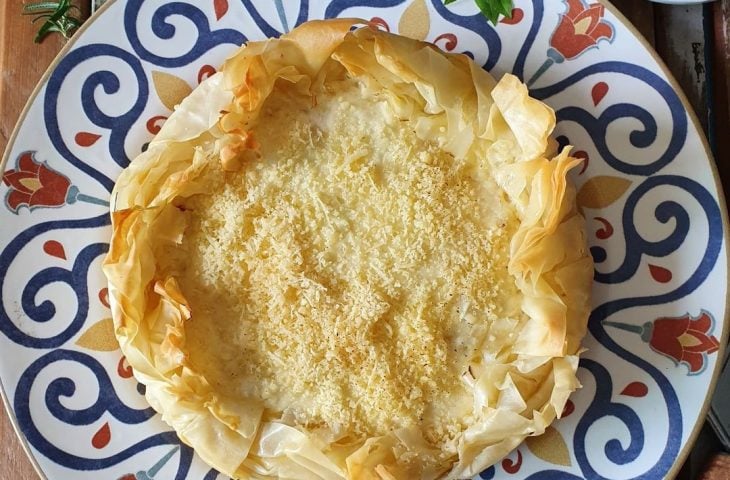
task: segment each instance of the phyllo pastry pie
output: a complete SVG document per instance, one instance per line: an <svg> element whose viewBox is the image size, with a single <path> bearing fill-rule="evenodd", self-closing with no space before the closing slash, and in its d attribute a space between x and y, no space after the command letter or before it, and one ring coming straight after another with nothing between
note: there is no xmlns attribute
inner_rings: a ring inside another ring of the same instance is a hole
<svg viewBox="0 0 730 480"><path fill-rule="evenodd" d="M579 386L575 374L588 314L593 268L568 171L579 163L548 139L555 125L554 111L528 95L526 87L511 74L496 81L464 55L445 54L433 45L376 30L355 19L307 22L280 38L246 44L178 106L147 149L122 172L112 195L113 238L105 263L117 339L150 404L206 462L233 478L332 479L408 479L469 478L498 460L530 435L540 435L562 411L570 393Z"/></svg>

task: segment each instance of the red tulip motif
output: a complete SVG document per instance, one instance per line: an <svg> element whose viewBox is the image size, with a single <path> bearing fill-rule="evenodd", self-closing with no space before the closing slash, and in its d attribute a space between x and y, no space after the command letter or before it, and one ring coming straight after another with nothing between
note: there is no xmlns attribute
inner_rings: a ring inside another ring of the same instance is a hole
<svg viewBox="0 0 730 480"><path fill-rule="evenodd" d="M38 207L58 207L64 205L72 183L63 175L50 168L44 163L36 162L34 152L29 151L21 154L17 160L16 168L5 172L2 177L3 183L9 187L9 191L5 199L6 204L11 211L17 213L20 207L26 207L32 210Z"/></svg>
<svg viewBox="0 0 730 480"><path fill-rule="evenodd" d="M706 355L716 352L719 348L718 339L709 333L713 330L713 321L709 313L703 311L697 318L686 316L679 318L660 318L654 321L649 344L653 350L670 358L679 363L685 363L688 367L691 375L704 371Z"/></svg>
<svg viewBox="0 0 730 480"><path fill-rule="evenodd" d="M713 317L706 311L702 310L699 316L693 317L688 314L677 318L662 317L650 322L646 322L642 326L632 325L616 322L604 321L602 325L606 325L640 334L642 339L647 342L652 350L673 360L677 365L684 364L688 367L689 375L697 375L705 370L708 355L717 352L719 348L719 341L712 333L714 326Z"/></svg>
<svg viewBox="0 0 730 480"><path fill-rule="evenodd" d="M567 7L566 11L560 15L559 22L550 39L550 47L547 53L548 57L543 64L530 79L527 83L531 85L550 68L553 64L575 59L587 51L598 47L600 41L612 42L615 34L613 26L604 19L605 7L602 3L587 3L583 0L563 0Z"/></svg>
<svg viewBox="0 0 730 480"><path fill-rule="evenodd" d="M108 206L107 201L81 193L77 187L71 184L70 180L64 175L51 168L44 162L37 161L35 157L36 151L25 151L17 157L15 169L6 170L2 176L3 183L9 188L5 198L5 204L9 210L17 214L22 206L32 211L38 208L55 208L81 201L94 204Z"/></svg>
<svg viewBox="0 0 730 480"><path fill-rule="evenodd" d="M597 47L599 40L612 41L614 30L611 24L603 20L605 12L605 6L599 3L587 4L582 0L567 0L568 10L560 16L560 21L550 40L551 47L564 59L573 59L590 49Z"/></svg>

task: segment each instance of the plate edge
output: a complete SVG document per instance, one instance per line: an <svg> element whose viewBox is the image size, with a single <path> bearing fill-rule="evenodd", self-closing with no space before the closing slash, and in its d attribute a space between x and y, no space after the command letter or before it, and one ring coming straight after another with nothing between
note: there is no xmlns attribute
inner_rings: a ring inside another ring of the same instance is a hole
<svg viewBox="0 0 730 480"><path fill-rule="evenodd" d="M608 0L599 0L638 40L655 61L678 96L688 115L690 122L700 134L701 144L710 162L710 168L717 193L724 233L723 243L726 257L726 287L730 281L730 246L726 197L719 176L715 159L695 111L677 80L653 47L628 19ZM667 478L672 479L678 474L697 438L709 412L712 394L715 390L725 357L730 330L730 313L727 308L730 303L730 289L728 287L724 304L723 329L716 363L702 407L690 434L667 474ZM82 35L108 8L117 3L117 0L107 0L104 5L89 18L84 23L58 53L43 74L29 96L16 122L0 161L0 172L4 171L21 126L31 106L56 66ZM1 380L0 381L0 396L3 406L21 446L34 469L42 480L49 480L39 465L18 425L17 420Z"/></svg>
<svg viewBox="0 0 730 480"><path fill-rule="evenodd" d="M107 0L104 5L88 18L76 31L72 37L61 49L46 69L29 96L16 121L0 161L0 172L4 172L10 156L10 152L14 146L20 127L41 90L46 84L53 70L70 49L75 45L82 35L107 9L116 4L117 0ZM0 400L16 436L28 460L41 480L49 480L32 451L25 436L20 429L15 415L1 379L0 380Z"/></svg>
<svg viewBox="0 0 730 480"><path fill-rule="evenodd" d="M655 49L629 20L608 0L599 0L619 21L626 28L633 34L657 64L671 86L677 94L686 111L691 124L700 135L701 144L707 156L710 160L710 168L717 194L723 228L723 242L726 258L726 293L724 305L723 326L723 333L720 339L720 346L717 353L717 358L711 380L696 422L692 428L686 442L680 450L666 476L667 479L674 479L682 468L689 454L695 443L709 412L712 398L724 363L730 331L730 313L728 307L730 303L730 250L728 215L726 197L719 175L715 157L709 145L707 136L704 132L694 109L681 86Z"/></svg>

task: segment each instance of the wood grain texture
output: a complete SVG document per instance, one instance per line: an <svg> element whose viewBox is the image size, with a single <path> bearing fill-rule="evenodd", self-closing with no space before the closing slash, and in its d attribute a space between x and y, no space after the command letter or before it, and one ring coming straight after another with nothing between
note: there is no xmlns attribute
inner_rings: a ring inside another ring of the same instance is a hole
<svg viewBox="0 0 730 480"><path fill-rule="evenodd" d="M726 195L730 190L730 137L727 133L727 127L730 123L730 0L719 0L712 5L713 21L713 39L712 74L713 82L711 94L715 117L715 127L711 133L718 172L724 183Z"/></svg>
<svg viewBox="0 0 730 480"><path fill-rule="evenodd" d="M0 0L0 153L4 151L14 127L30 95L43 74L66 41L59 35L51 35L40 44L36 44L32 41L39 26L31 24L31 18L21 16L23 2L19 0ZM0 407L0 480L33 480L38 478L17 437L4 409Z"/></svg>
<svg viewBox="0 0 730 480"><path fill-rule="evenodd" d="M721 446L711 426L705 422L692 450L683 467L677 476L675 480L694 480L698 479L709 463L716 454L721 451Z"/></svg>
<svg viewBox="0 0 730 480"><path fill-rule="evenodd" d="M656 49L671 71L682 88L699 119L706 135L708 131L709 121L708 111L706 74L708 66L706 52L707 45L703 26L704 18L704 5L695 5L679 6L655 5L655 17L656 25L660 26L655 29L656 43Z"/></svg>
<svg viewBox="0 0 730 480"><path fill-rule="evenodd" d="M0 0L0 153L4 150L18 117L35 85L64 43L60 36L50 36L39 46L32 41L36 30L29 18L20 16L22 0ZM612 0L613 4L632 22L649 43L656 47L689 96L697 113L707 113L707 92L697 87L696 74L697 66L692 57L689 63L685 54L687 44L692 52L692 42L696 42L697 12L693 11L694 17L686 17L682 23L682 8L656 5L644 0ZM713 91L716 101L724 101L726 119L729 84L726 80L730 72L730 23L730 0L719 0L713 5L715 46L712 52L716 80ZM5 412L0 407L0 480L34 480L38 477L24 453ZM696 448L683 470L678 476L678 480L697 478L698 466L703 464L707 453L717 448L711 431L706 426L702 432ZM725 179L730 179L730 163L727 156L718 156L720 170ZM723 132L719 132L720 137L730 142L730 138ZM728 125L726 121L720 124L723 129Z"/></svg>
<svg viewBox="0 0 730 480"><path fill-rule="evenodd" d="M730 454L718 454L713 458L700 478L700 480L730 480Z"/></svg>
<svg viewBox="0 0 730 480"><path fill-rule="evenodd" d="M648 42L653 46L655 42L655 26L654 11L655 5L649 1L626 0L611 0L611 3L625 15Z"/></svg>
<svg viewBox="0 0 730 480"><path fill-rule="evenodd" d="M38 26L31 24L31 19L20 15L23 3L19 0L7 0L0 3L0 71L2 75L0 83L0 152L4 150L16 122L28 98L41 76L63 45L64 39L58 35L49 36L41 45L32 42Z"/></svg>
<svg viewBox="0 0 730 480"><path fill-rule="evenodd" d="M20 444L4 409L0 408L0 440L0 479L7 480L13 479L22 480L26 480L37 479L38 477Z"/></svg>

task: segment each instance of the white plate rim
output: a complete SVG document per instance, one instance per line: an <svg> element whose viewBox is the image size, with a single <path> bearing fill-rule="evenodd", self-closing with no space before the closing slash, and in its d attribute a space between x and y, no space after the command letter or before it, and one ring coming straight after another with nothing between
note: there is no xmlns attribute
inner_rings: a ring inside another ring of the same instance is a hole
<svg viewBox="0 0 730 480"><path fill-rule="evenodd" d="M699 133L698 137L709 162L709 166L716 190L724 234L722 244L726 251L730 252L730 226L725 195L714 155L694 109L675 77L653 47L623 13L608 0L597 0L603 4L646 50L656 62L665 79L677 95L688 116L689 124ZM721 373L730 338L730 287L726 293L722 335L713 372L700 410L696 422L676 457L665 478L671 479L675 478L684 464L699 435L710 409L711 400ZM109 8L121 0L107 0L102 7L95 11L76 31L54 58L38 81L28 98L15 124L0 161L0 172L5 170L13 146L30 108L59 62L83 35L86 30ZM50 480L42 470L19 426L0 378L0 395L4 411L26 456L41 480ZM730 253L726 257L726 284L730 284Z"/></svg>

